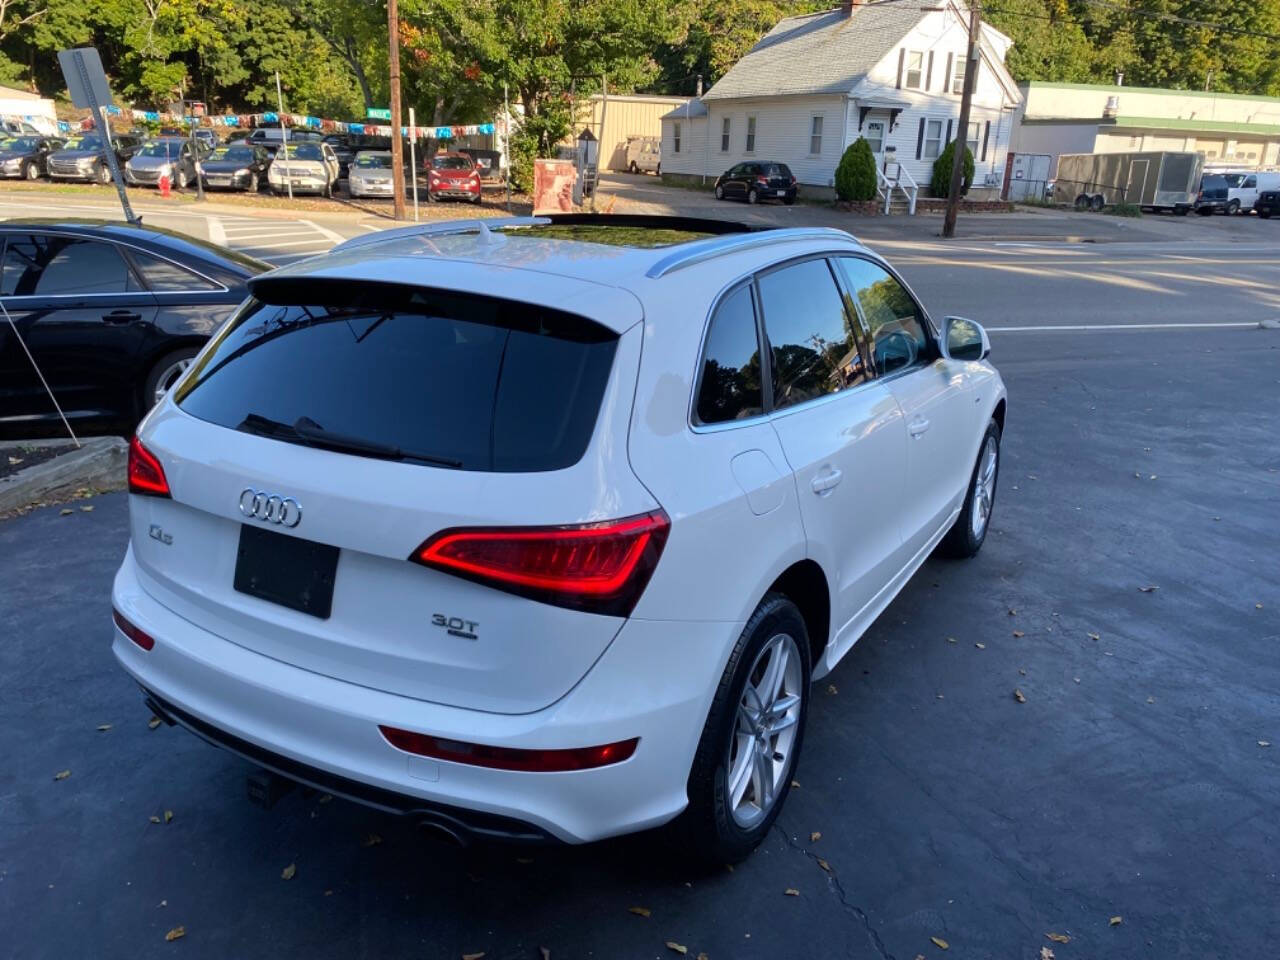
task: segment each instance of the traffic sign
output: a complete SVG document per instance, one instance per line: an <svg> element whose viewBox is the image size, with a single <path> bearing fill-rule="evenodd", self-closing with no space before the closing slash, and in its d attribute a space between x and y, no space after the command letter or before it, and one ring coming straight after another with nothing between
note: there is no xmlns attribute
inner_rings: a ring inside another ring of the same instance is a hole
<svg viewBox="0 0 1280 960"><path fill-rule="evenodd" d="M389 121L391 118L391 112L390 108L367 108L367 118L372 119L385 120Z"/></svg>

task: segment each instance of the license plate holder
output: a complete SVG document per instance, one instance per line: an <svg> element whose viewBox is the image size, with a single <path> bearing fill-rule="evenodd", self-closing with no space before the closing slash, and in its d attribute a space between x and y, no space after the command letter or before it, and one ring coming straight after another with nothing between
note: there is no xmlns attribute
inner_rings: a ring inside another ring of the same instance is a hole
<svg viewBox="0 0 1280 960"><path fill-rule="evenodd" d="M786 189L779 189L776 191L776 195L782 197L786 195Z"/></svg>
<svg viewBox="0 0 1280 960"><path fill-rule="evenodd" d="M339 551L338 547L289 536L263 528L241 524L233 586L236 591L322 619L330 617Z"/></svg>

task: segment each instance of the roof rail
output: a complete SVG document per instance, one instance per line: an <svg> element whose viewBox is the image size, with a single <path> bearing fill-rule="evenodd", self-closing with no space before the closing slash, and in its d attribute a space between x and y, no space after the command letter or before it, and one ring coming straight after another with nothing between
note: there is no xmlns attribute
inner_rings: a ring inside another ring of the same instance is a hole
<svg viewBox="0 0 1280 960"><path fill-rule="evenodd" d="M378 231L346 240L332 248L331 252L340 252L407 237L428 237L458 234L475 233L487 238L491 230L512 227L541 226L552 222L546 217L524 217L481 218L418 224Z"/></svg>
<svg viewBox="0 0 1280 960"><path fill-rule="evenodd" d="M782 228L742 234L727 234L679 245L671 253L654 263L646 272L646 277L655 279L703 261L741 251L788 241L807 240L840 240L857 242L855 237L845 231L832 228Z"/></svg>

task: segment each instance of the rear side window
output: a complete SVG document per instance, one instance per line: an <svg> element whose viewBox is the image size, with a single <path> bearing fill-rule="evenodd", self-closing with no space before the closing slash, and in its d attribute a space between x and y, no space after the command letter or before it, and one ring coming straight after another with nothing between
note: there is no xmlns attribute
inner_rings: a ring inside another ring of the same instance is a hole
<svg viewBox="0 0 1280 960"><path fill-rule="evenodd" d="M309 280L309 286L272 299L323 298L317 305L277 305L250 300L229 324L176 399L188 414L231 428L259 432L295 442L308 442L285 434L299 422L344 441L333 448L359 453L361 444L402 451L407 461L442 464L475 471L528 472L563 469L580 460L591 437L618 342L613 332L577 316L500 299L407 288L362 285L328 286ZM280 428L269 432L261 427L268 422Z"/></svg>
<svg viewBox="0 0 1280 960"><path fill-rule="evenodd" d="M141 273L147 287L154 292L209 292L223 289L220 285L198 275L170 261L134 250L129 253L135 265Z"/></svg>
<svg viewBox="0 0 1280 960"><path fill-rule="evenodd" d="M704 424L715 424L759 415L763 409L760 355L756 320L750 286L744 284L721 301L712 320L704 353L697 407L697 419Z"/></svg>
<svg viewBox="0 0 1280 960"><path fill-rule="evenodd" d="M880 373L889 374L930 358L929 343L924 327L923 315L906 289L892 276L876 264L855 257L843 257L838 260L850 289L857 301L872 338L876 366Z"/></svg>
<svg viewBox="0 0 1280 960"><path fill-rule="evenodd" d="M870 373L858 343L853 324L826 260L816 259L796 263L762 275L758 281L765 327L772 353L773 407L779 409L842 390L862 382Z"/></svg>
<svg viewBox="0 0 1280 960"><path fill-rule="evenodd" d="M0 296L67 296L122 293L138 290L139 286L118 250L111 243L50 235L18 235L9 237L6 243L0 282Z"/></svg>

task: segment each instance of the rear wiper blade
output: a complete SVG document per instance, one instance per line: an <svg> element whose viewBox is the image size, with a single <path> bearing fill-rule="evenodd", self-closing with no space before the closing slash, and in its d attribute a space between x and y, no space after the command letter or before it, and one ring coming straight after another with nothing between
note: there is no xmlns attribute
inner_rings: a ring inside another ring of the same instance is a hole
<svg viewBox="0 0 1280 960"><path fill-rule="evenodd" d="M292 431L305 442L339 452L359 453L378 458L398 460L411 460L441 466L456 468L462 467L462 462L456 459L410 451L391 445L328 431L309 417L302 416L292 424Z"/></svg>

